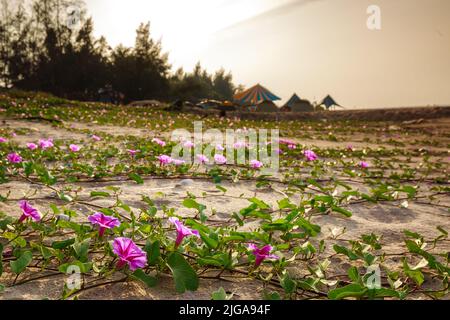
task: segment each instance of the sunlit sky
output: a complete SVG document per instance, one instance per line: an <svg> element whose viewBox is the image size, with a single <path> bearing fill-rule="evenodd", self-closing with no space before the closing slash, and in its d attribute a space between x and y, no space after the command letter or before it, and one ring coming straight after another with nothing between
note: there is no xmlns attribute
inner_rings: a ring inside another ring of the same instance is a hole
<svg viewBox="0 0 450 320"><path fill-rule="evenodd" d="M246 86L261 83L286 101L295 91L300 97L315 101L321 100L326 94L331 94L339 103L348 108L385 107L431 105L450 105L450 0L173 0L86 0L88 13L94 18L96 36L104 35L113 47L120 43L130 46L134 44L135 30L140 22L151 21L151 31L154 38L160 39L174 70L180 66L190 71L198 60L211 72L221 67L233 72L235 82ZM381 10L381 31L369 30L366 25L368 5L378 5Z"/></svg>

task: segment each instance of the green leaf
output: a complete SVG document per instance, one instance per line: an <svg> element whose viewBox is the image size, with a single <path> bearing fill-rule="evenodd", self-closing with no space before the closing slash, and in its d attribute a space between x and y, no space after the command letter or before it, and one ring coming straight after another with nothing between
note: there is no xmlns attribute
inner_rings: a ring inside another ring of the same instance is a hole
<svg viewBox="0 0 450 320"><path fill-rule="evenodd" d="M52 244L52 248L57 249L63 249L75 243L75 238L70 238L70 239L59 241L54 241Z"/></svg>
<svg viewBox="0 0 450 320"><path fill-rule="evenodd" d="M193 199L192 198L188 198L183 201L183 206L187 207L185 208L190 208L198 210L200 212L207 208L203 205L197 202Z"/></svg>
<svg viewBox="0 0 450 320"><path fill-rule="evenodd" d="M220 287L218 290L213 292L212 295L212 300L230 300L233 296L233 294L227 295L225 289L224 291L223 287Z"/></svg>
<svg viewBox="0 0 450 320"><path fill-rule="evenodd" d="M296 284L292 279L288 273L286 272L280 280L280 284L287 294L292 294L296 289Z"/></svg>
<svg viewBox="0 0 450 320"><path fill-rule="evenodd" d="M54 204L51 204L49 205L55 215L60 213L60 211L58 207Z"/></svg>
<svg viewBox="0 0 450 320"><path fill-rule="evenodd" d="M228 192L227 191L227 189L219 185L216 185L216 188L224 193Z"/></svg>
<svg viewBox="0 0 450 320"><path fill-rule="evenodd" d="M240 217L238 213L234 212L232 216L235 219L239 226L243 226L244 224L243 220Z"/></svg>
<svg viewBox="0 0 450 320"><path fill-rule="evenodd" d="M321 232L321 227L318 225L313 224L311 223L307 220L301 217L299 217L295 222L296 225L300 227L309 235L313 237L314 237L319 233Z"/></svg>
<svg viewBox="0 0 450 320"><path fill-rule="evenodd" d="M130 175L129 173L129 178L131 178L133 180L138 184L143 184L144 182L144 181L140 175L136 173L131 173Z"/></svg>
<svg viewBox="0 0 450 320"><path fill-rule="evenodd" d="M167 263L173 275L175 283L176 291L179 293L183 293L187 290L192 291L197 291L199 284L199 280L197 275L194 269L190 265L184 258L180 253L174 252L169 255L167 259Z"/></svg>
<svg viewBox="0 0 450 320"><path fill-rule="evenodd" d="M90 197L109 197L110 195L111 194L107 192L97 191L93 191L90 193Z"/></svg>
<svg viewBox="0 0 450 320"><path fill-rule="evenodd" d="M0 293L4 291L5 287L3 284L0 284Z"/></svg>
<svg viewBox="0 0 450 320"><path fill-rule="evenodd" d="M281 210L287 208L295 208L295 204L294 206L290 201L289 198L284 198L278 201L277 201L279 209Z"/></svg>
<svg viewBox="0 0 450 320"><path fill-rule="evenodd" d="M88 238L81 242L76 241L72 246L75 252L76 258L82 262L84 263L88 261L88 252L90 244L90 238Z"/></svg>
<svg viewBox="0 0 450 320"><path fill-rule="evenodd" d="M423 273L419 270L414 270L410 268L405 258L403 261L403 268L406 275L414 281L417 285L421 286L423 283L425 279Z"/></svg>
<svg viewBox="0 0 450 320"><path fill-rule="evenodd" d="M280 294L277 292L269 292L271 293L264 292L263 296L264 300L281 300Z"/></svg>
<svg viewBox="0 0 450 320"><path fill-rule="evenodd" d="M351 217L353 213L348 210L341 207L336 206L332 206L332 211L340 213L347 217Z"/></svg>
<svg viewBox="0 0 450 320"><path fill-rule="evenodd" d="M147 285L148 287L152 287L156 286L157 282L157 279L154 277L147 275L142 269L138 269L131 275L137 279L141 281Z"/></svg>
<svg viewBox="0 0 450 320"><path fill-rule="evenodd" d="M219 243L217 235L213 233L211 233L208 235L204 232L200 231L200 236L203 242L211 249L215 249L218 247Z"/></svg>
<svg viewBox="0 0 450 320"><path fill-rule="evenodd" d="M349 267L348 274L349 278L354 282L360 283L361 281L361 277L358 271L357 267L353 266L350 269Z"/></svg>
<svg viewBox="0 0 450 320"><path fill-rule="evenodd" d="M345 255L351 259L352 260L357 260L359 257L354 252L349 249L345 247L341 246L335 244L333 247L334 251L339 254L340 253Z"/></svg>
<svg viewBox="0 0 450 320"><path fill-rule="evenodd" d="M329 299L336 300L338 300L349 297L357 297L355 298L363 297L366 293L368 289L358 284L351 284L346 286L329 291L328 295Z"/></svg>
<svg viewBox="0 0 450 320"><path fill-rule="evenodd" d="M156 264L160 255L160 245L159 241L155 241L152 243L148 240L144 248L147 254L148 263L149 265L153 265Z"/></svg>
<svg viewBox="0 0 450 320"><path fill-rule="evenodd" d="M24 251L17 260L13 261L10 262L11 269L15 274L19 274L25 270L26 268L31 262L33 258L32 252L28 251Z"/></svg>
<svg viewBox="0 0 450 320"><path fill-rule="evenodd" d="M410 230L404 230L403 233L408 237L416 239L421 239L423 238L419 233L408 231Z"/></svg>
<svg viewBox="0 0 450 320"><path fill-rule="evenodd" d="M247 200L257 205L257 207L264 210L264 209L268 209L271 207L263 201L257 198L254 197Z"/></svg>

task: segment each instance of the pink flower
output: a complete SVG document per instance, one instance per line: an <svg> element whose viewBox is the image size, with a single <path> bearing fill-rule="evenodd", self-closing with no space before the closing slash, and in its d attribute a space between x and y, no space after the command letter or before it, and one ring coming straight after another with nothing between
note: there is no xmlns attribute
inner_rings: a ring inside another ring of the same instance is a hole
<svg viewBox="0 0 450 320"><path fill-rule="evenodd" d="M218 144L216 146L216 150L219 151L224 151L225 149L222 145Z"/></svg>
<svg viewBox="0 0 450 320"><path fill-rule="evenodd" d="M279 154L283 154L282 150L280 149L275 149L274 151L278 154L281 155Z"/></svg>
<svg viewBox="0 0 450 320"><path fill-rule="evenodd" d="M39 211L35 208L30 205L28 201L24 200L22 200L18 202L22 211L22 215L19 219L19 222L21 222L28 218L32 218L35 221L40 221L41 219L41 215Z"/></svg>
<svg viewBox="0 0 450 320"><path fill-rule="evenodd" d="M95 141L99 141L102 139L100 137L94 134L94 135L91 136L91 138Z"/></svg>
<svg viewBox="0 0 450 320"><path fill-rule="evenodd" d="M305 150L304 153L305 158L306 156L307 161L314 161L318 159L317 155L311 150Z"/></svg>
<svg viewBox="0 0 450 320"><path fill-rule="evenodd" d="M291 151L292 150L296 149L296 145L293 144L289 144L288 147Z"/></svg>
<svg viewBox="0 0 450 320"><path fill-rule="evenodd" d="M186 236L195 236L199 238L200 238L199 232L197 230L193 230L185 226L180 222L178 218L174 217L169 217L169 221L175 225L177 233L177 237L175 243L175 247L178 247Z"/></svg>
<svg viewBox="0 0 450 320"><path fill-rule="evenodd" d="M190 148L194 147L194 143L190 141L185 141L187 142L184 142L183 146L186 148Z"/></svg>
<svg viewBox="0 0 450 320"><path fill-rule="evenodd" d="M180 166L185 164L185 161L184 160L176 159L172 159L172 163L176 166Z"/></svg>
<svg viewBox="0 0 450 320"><path fill-rule="evenodd" d="M161 165L165 165L170 164L174 161L173 160L170 156L166 155L161 155L156 158L159 160L159 161Z"/></svg>
<svg viewBox="0 0 450 320"><path fill-rule="evenodd" d="M14 131L11 135L12 137L16 137L17 135Z"/></svg>
<svg viewBox="0 0 450 320"><path fill-rule="evenodd" d="M234 142L234 146L233 144L234 149L239 149L244 148L248 145L245 142L239 141L235 143Z"/></svg>
<svg viewBox="0 0 450 320"><path fill-rule="evenodd" d="M34 143L28 143L26 144L28 149L33 150L37 149L38 147L38 145Z"/></svg>
<svg viewBox="0 0 450 320"><path fill-rule="evenodd" d="M270 252L272 251L273 247L269 245L267 245L261 248L259 248L254 244L249 244L248 247L249 250L252 250L252 254L255 255L255 266L257 267L266 259L272 259L277 260L280 258L279 257L275 255L271 255Z"/></svg>
<svg viewBox="0 0 450 320"><path fill-rule="evenodd" d="M48 140L42 139L38 142L40 148L46 150L44 149L52 148L54 146L53 141L52 139L46 139Z"/></svg>
<svg viewBox="0 0 450 320"><path fill-rule="evenodd" d="M119 261L117 264L117 268L122 268L126 264L128 264L130 270L135 271L136 269L143 268L147 263L147 257L146 253L133 242L132 239L121 237L117 237L119 238L114 239L113 246L113 252L119 257Z"/></svg>
<svg viewBox="0 0 450 320"><path fill-rule="evenodd" d="M369 164L367 162L363 161L361 161L360 163L359 161L359 166L364 169L369 167Z"/></svg>
<svg viewBox="0 0 450 320"><path fill-rule="evenodd" d="M8 162L13 163L15 164L20 163L22 162L22 158L19 154L15 153L11 153L7 155L7 158Z"/></svg>
<svg viewBox="0 0 450 320"><path fill-rule="evenodd" d="M89 216L88 219L92 224L95 224L99 226L99 236L102 237L104 233L105 229L112 229L112 228L120 226L120 222L117 218L109 216L104 215L103 213L97 212Z"/></svg>
<svg viewBox="0 0 450 320"><path fill-rule="evenodd" d="M139 152L141 151L138 150L129 149L127 150L132 157L133 157Z"/></svg>
<svg viewBox="0 0 450 320"><path fill-rule="evenodd" d="M220 165L225 164L226 164L227 160L225 156L218 154L217 153L214 157L215 163Z"/></svg>
<svg viewBox="0 0 450 320"><path fill-rule="evenodd" d="M76 152L80 151L81 147L75 144L71 144L69 147L69 148L72 152Z"/></svg>
<svg viewBox="0 0 450 320"><path fill-rule="evenodd" d="M349 151L353 151L354 150L352 145L348 145L346 149Z"/></svg>
<svg viewBox="0 0 450 320"><path fill-rule="evenodd" d="M6 138L2 137L0 137L0 143L6 143L8 140Z"/></svg>
<svg viewBox="0 0 450 320"><path fill-rule="evenodd" d="M199 155L201 154L197 155L197 157L198 161L202 164L208 163L209 161L209 159L204 155Z"/></svg>
<svg viewBox="0 0 450 320"><path fill-rule="evenodd" d="M255 169L259 169L259 168L263 167L263 163L257 160L251 160L250 163L251 168Z"/></svg>
<svg viewBox="0 0 450 320"><path fill-rule="evenodd" d="M165 142L157 138L152 139L152 142L154 142L161 146L162 147L163 147L167 144Z"/></svg>

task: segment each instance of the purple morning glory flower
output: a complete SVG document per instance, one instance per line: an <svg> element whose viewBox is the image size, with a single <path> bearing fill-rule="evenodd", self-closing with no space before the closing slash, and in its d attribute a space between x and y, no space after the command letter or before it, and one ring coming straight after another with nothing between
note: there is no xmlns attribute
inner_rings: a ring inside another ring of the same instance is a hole
<svg viewBox="0 0 450 320"><path fill-rule="evenodd" d="M117 218L109 216L104 215L103 213L97 212L89 216L88 219L92 224L95 224L99 226L99 236L102 237L106 229L112 229L112 228L120 226L120 222Z"/></svg>
<svg viewBox="0 0 450 320"><path fill-rule="evenodd" d="M34 150L38 148L38 147L39 146L34 143L28 143L26 144L28 149L30 150Z"/></svg>
<svg viewBox="0 0 450 320"><path fill-rule="evenodd" d="M19 154L15 153L11 153L7 155L7 158L8 162L15 164L20 163L22 162L22 158Z"/></svg>
<svg viewBox="0 0 450 320"><path fill-rule="evenodd" d="M117 237L119 238L114 239L113 246L113 252L119 257L119 261L117 264L117 268L122 268L126 264L128 264L130 270L135 271L136 269L143 268L147 263L147 256L145 252L132 241L132 239L121 237Z"/></svg>
<svg viewBox="0 0 450 320"><path fill-rule="evenodd" d="M359 164L360 167L364 169L369 167L369 164L367 162L363 161L362 160Z"/></svg>
<svg viewBox="0 0 450 320"><path fill-rule="evenodd" d="M40 148L46 150L44 149L52 148L54 146L53 141L52 139L46 139L48 140L42 139L38 142Z"/></svg>
<svg viewBox="0 0 450 320"><path fill-rule="evenodd" d="M199 238L200 238L199 232L197 230L193 230L183 225L181 221L179 221L179 219L175 217L171 217L170 216L169 221L175 225L177 233L177 237L175 243L175 247L178 247L186 236L195 236Z"/></svg>
<svg viewBox="0 0 450 320"><path fill-rule="evenodd" d="M30 205L28 201L24 200L21 200L19 203L20 207L22 211L22 215L19 219L19 222L21 222L28 218L32 218L35 221L40 221L41 219L41 215L39 211L35 208Z"/></svg>
<svg viewBox="0 0 450 320"><path fill-rule="evenodd" d="M205 164L209 162L209 159L204 155L199 154L198 156L197 154L197 159L201 164Z"/></svg>
<svg viewBox="0 0 450 320"><path fill-rule="evenodd" d="M226 164L227 160L225 156L218 154L217 153L214 157L215 163L220 165L225 164Z"/></svg>
<svg viewBox="0 0 450 320"><path fill-rule="evenodd" d="M173 160L170 156L166 155L161 155L156 158L159 160L159 161L161 165L165 165L170 164L174 161Z"/></svg>
<svg viewBox="0 0 450 320"><path fill-rule="evenodd" d="M172 159L172 163L176 166L180 166L185 164L186 162L184 160L176 159Z"/></svg>
<svg viewBox="0 0 450 320"><path fill-rule="evenodd" d="M308 161L314 161L318 159L317 155L311 150L305 150L304 153L304 155Z"/></svg>
<svg viewBox="0 0 450 320"><path fill-rule="evenodd" d="M154 138L153 137L152 142L154 142L161 146L162 147L164 147L166 144L164 141L158 138Z"/></svg>
<svg viewBox="0 0 450 320"><path fill-rule="evenodd" d="M277 256L269 253L272 251L273 247L269 245L263 246L262 248L258 248L255 244L249 244L248 247L249 250L252 250L252 254L255 255L255 265L256 267L260 265L265 259L272 259L277 260L280 258Z"/></svg>
<svg viewBox="0 0 450 320"><path fill-rule="evenodd" d="M255 169L259 169L259 168L263 167L263 163L261 161L255 160L251 160L250 163L251 168Z"/></svg>
<svg viewBox="0 0 450 320"><path fill-rule="evenodd" d="M71 144L69 147L69 148L72 152L76 152L80 151L81 147L75 144Z"/></svg>
<svg viewBox="0 0 450 320"><path fill-rule="evenodd" d="M134 157L139 151L140 150L129 149L127 150L132 157Z"/></svg>

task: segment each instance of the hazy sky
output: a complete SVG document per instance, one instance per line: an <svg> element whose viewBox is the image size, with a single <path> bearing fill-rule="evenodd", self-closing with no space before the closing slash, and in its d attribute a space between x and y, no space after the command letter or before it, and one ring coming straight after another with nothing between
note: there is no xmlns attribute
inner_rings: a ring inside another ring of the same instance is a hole
<svg viewBox="0 0 450 320"><path fill-rule="evenodd" d="M329 93L340 103L347 107L377 107L431 105L450 105L450 0L189 0L86 0L89 13L94 18L96 35L104 35L113 46L118 44L133 45L136 28L140 22L150 21L153 37L162 39L164 50L169 52L169 58L174 68L181 66L190 71L198 60L210 71L223 67L233 72L235 82L249 86L260 82L286 101L295 91L300 97L318 101ZM368 30L366 23L369 16L367 9L369 5L378 5L381 10L381 30Z"/></svg>

